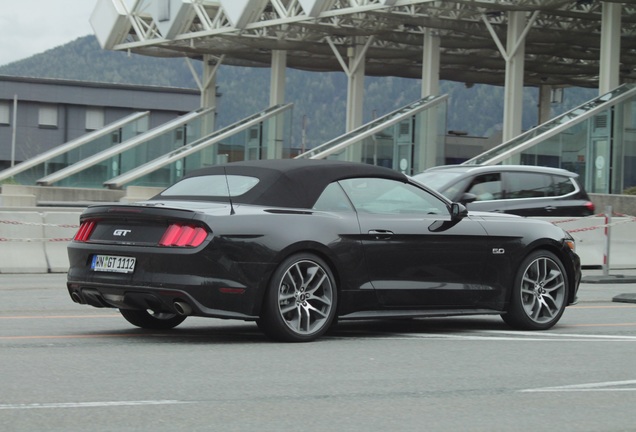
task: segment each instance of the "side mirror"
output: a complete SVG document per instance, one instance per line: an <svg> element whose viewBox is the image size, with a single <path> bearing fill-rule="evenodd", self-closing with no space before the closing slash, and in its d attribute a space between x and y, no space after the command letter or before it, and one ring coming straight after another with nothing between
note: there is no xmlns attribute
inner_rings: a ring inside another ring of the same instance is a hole
<svg viewBox="0 0 636 432"><path fill-rule="evenodd" d="M459 203L451 203L450 208L451 221L445 221L437 220L431 224L428 228L429 231L434 232L441 232L447 230L451 228L461 221L463 218L467 216L468 212L466 208L463 204Z"/></svg>
<svg viewBox="0 0 636 432"><path fill-rule="evenodd" d="M468 211L467 209L463 204L453 202L455 203L452 203L450 208L451 218L453 221L458 221L462 219L468 215Z"/></svg>
<svg viewBox="0 0 636 432"><path fill-rule="evenodd" d="M459 202L462 204L466 205L475 201L476 201L477 197L477 195L470 193L464 193L461 198Z"/></svg>

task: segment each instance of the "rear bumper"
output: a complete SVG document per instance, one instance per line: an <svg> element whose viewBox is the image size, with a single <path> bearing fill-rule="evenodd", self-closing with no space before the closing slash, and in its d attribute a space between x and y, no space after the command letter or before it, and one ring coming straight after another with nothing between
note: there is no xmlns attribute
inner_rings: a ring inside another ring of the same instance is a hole
<svg viewBox="0 0 636 432"><path fill-rule="evenodd" d="M194 296L186 290L146 287L125 285L121 286L106 286L102 284L68 280L67 287L69 294L74 302L100 308L112 308L150 310L157 312L166 312L183 315L189 315L230 319L255 320L258 316L239 310L228 310L221 308L212 308L203 304ZM236 290L231 295L238 297L244 295L246 291L241 294ZM250 309L249 301L242 303L243 308ZM183 303L189 305L188 312L184 313Z"/></svg>

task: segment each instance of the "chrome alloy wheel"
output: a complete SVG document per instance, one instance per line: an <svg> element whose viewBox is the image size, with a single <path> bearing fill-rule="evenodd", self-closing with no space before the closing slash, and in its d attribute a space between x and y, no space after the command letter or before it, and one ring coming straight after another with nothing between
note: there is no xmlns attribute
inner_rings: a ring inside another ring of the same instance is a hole
<svg viewBox="0 0 636 432"><path fill-rule="evenodd" d="M316 262L306 259L295 262L286 270L281 279L278 289L278 311L283 320L290 330L299 335L306 335L315 333L327 325L332 314L334 295L334 288L330 277L325 268Z"/></svg>
<svg viewBox="0 0 636 432"><path fill-rule="evenodd" d="M542 324L550 322L562 313L566 299L566 279L560 266L553 260L545 256L541 256L532 261L525 270L521 282L521 301L524 311L531 320L538 324Z"/></svg>

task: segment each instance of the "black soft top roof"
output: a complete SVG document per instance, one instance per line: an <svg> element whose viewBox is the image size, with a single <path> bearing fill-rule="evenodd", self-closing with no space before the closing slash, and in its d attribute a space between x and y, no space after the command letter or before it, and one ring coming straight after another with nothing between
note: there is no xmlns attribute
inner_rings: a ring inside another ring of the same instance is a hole
<svg viewBox="0 0 636 432"><path fill-rule="evenodd" d="M231 197L234 203L295 208L311 208L315 203L326 186L335 181L351 178L362 177L384 178L407 182L407 177L403 174L393 170L368 164L327 160L293 159L278 159L276 160L265 160L236 162L204 168L188 174L185 178L210 175L242 175L255 177L259 179L259 183L243 195ZM227 197L208 197L215 201L228 201Z"/></svg>

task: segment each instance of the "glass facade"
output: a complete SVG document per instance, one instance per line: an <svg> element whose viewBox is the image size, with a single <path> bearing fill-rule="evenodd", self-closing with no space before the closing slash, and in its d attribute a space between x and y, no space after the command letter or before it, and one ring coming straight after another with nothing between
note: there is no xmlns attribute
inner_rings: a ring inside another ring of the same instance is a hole
<svg viewBox="0 0 636 432"><path fill-rule="evenodd" d="M113 132L95 139L82 145L16 174L12 177L12 181L18 184L27 185L32 185L36 184L37 180L79 162L104 150L110 148L138 135L141 131L145 130L147 122L147 118L143 117L127 124L118 129Z"/></svg>
<svg viewBox="0 0 636 432"><path fill-rule="evenodd" d="M290 158L299 153L299 149L291 147L291 123L292 109L286 109L278 114L263 120L246 128L240 127L243 122L239 122L229 127L230 133L226 133L225 129L197 142L193 142L187 149L200 148L184 157L166 164L161 165L144 175L130 181L126 185L154 187L165 187L176 182L191 171L208 166L230 162L248 160ZM237 133L231 133L231 129L236 129ZM170 153L163 155L170 158ZM148 157L144 162L153 159Z"/></svg>
<svg viewBox="0 0 636 432"><path fill-rule="evenodd" d="M490 164L494 163L536 165L562 168L578 173L587 191L591 193L603 193L620 194L626 189L636 185L636 85L626 84L611 92L580 106L521 135L467 162L469 164Z"/></svg>
<svg viewBox="0 0 636 432"><path fill-rule="evenodd" d="M210 111L192 119L187 123L179 125L127 149L120 152L109 158L95 164L88 165L82 170L66 177L56 182L55 186L71 187L101 188L106 180L136 168L146 162L197 140L207 133L208 125L212 123L214 111ZM108 147L104 146L100 148L101 152ZM120 141L125 144L126 139ZM84 159L90 155L83 155Z"/></svg>
<svg viewBox="0 0 636 432"><path fill-rule="evenodd" d="M420 172L429 167L442 164L444 160L444 146L446 126L446 112L447 108L446 97L429 97L368 123L362 127L300 155L305 158L322 158L365 163L394 169L410 175Z"/></svg>

